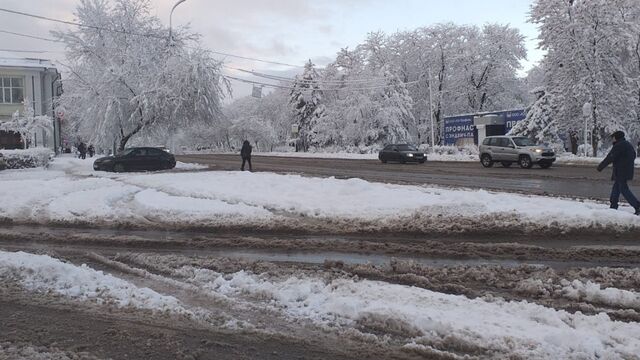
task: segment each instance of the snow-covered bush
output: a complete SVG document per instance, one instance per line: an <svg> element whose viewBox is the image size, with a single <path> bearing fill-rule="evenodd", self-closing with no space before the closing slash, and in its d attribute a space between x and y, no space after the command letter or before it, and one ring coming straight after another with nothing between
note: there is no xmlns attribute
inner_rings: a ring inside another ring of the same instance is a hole
<svg viewBox="0 0 640 360"><path fill-rule="evenodd" d="M18 169L42 167L47 167L54 155L53 150L46 148L31 148L33 149L17 150L0 150L0 153L2 153L8 169Z"/></svg>

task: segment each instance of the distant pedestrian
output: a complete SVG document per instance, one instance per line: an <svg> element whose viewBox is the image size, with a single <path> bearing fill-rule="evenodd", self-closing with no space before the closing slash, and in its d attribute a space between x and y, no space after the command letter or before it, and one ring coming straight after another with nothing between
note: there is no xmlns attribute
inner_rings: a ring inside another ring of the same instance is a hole
<svg viewBox="0 0 640 360"><path fill-rule="evenodd" d="M614 144L606 158L602 161L598 167L598 171L604 170L609 164L613 164L612 180L614 181L610 199L610 208L617 209L620 196L621 193L628 202L635 210L635 215L640 215L640 203L629 188L627 182L633 179L636 155L633 146L625 138L625 133L621 131L617 131L612 134Z"/></svg>
<svg viewBox="0 0 640 360"><path fill-rule="evenodd" d="M636 152L637 156L640 156L640 141L638 141L637 148Z"/></svg>
<svg viewBox="0 0 640 360"><path fill-rule="evenodd" d="M80 143L78 146L79 158L84 159L86 159L86 156L87 148L85 143L81 142Z"/></svg>
<svg viewBox="0 0 640 360"><path fill-rule="evenodd" d="M245 163L248 163L249 167L249 171L252 171L251 155L252 151L252 147L249 142L249 141L245 140L241 149L241 153L242 161L241 171L244 171L245 165Z"/></svg>
<svg viewBox="0 0 640 360"><path fill-rule="evenodd" d="M89 145L87 149L87 151L89 155L89 157L91 157L92 158L95 154L95 149L93 145Z"/></svg>

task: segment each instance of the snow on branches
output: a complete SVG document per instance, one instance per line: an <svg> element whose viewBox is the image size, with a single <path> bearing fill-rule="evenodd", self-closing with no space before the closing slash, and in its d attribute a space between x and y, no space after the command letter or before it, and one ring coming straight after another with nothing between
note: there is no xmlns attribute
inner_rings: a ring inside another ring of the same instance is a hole
<svg viewBox="0 0 640 360"><path fill-rule="evenodd" d="M25 148L26 148L32 135L39 131L43 131L48 134L53 133L53 123L52 118L46 115L36 115L30 100L25 98L23 102L23 109L21 113L18 109L12 116L12 120L5 122L0 122L0 130L20 134Z"/></svg>
<svg viewBox="0 0 640 360"><path fill-rule="evenodd" d="M112 7L105 0L92 1L81 1L76 12L77 21L90 27L81 27L63 32L52 33L67 45L67 58L74 59L68 68L70 77L65 83L65 92L60 100L79 133L86 140L99 146L110 147L115 144L122 150L133 137L166 139L166 135L197 124L220 125L222 101L228 85L220 77L221 63L213 59L209 52L199 48L187 46L188 42L197 43L198 36L185 29L174 30L173 41L168 41L168 31L152 13L148 0L115 0ZM97 28L117 29L117 31L105 31Z"/></svg>

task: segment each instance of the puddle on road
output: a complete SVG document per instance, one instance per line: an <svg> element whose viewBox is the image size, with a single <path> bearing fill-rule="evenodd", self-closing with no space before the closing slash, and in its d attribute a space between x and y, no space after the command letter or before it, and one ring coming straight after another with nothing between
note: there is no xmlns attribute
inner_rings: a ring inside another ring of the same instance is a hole
<svg viewBox="0 0 640 360"><path fill-rule="evenodd" d="M550 267L558 269L583 266L588 267L593 266L592 262L540 261L525 261L498 259L467 259L435 258L415 257L391 255L326 252L319 251L309 252L281 252L253 250L249 251L238 250L206 252L211 255L255 261L284 262L315 264L322 264L326 261L340 261L346 264L354 265L363 264L382 265L389 264L393 259L401 261L410 261L420 265L431 267L468 266L499 266L511 268L525 265L536 267Z"/></svg>

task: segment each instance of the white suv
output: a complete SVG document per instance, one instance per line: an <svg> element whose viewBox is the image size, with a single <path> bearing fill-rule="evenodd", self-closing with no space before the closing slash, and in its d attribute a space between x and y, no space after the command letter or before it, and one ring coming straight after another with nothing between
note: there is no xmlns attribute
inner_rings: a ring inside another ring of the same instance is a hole
<svg viewBox="0 0 640 360"><path fill-rule="evenodd" d="M510 167L515 161L523 168L531 168L534 164L538 164L541 168L545 169L550 167L556 159L554 151L549 147L537 144L527 137L499 136L491 136L484 139L479 148L480 160L484 167L491 167L495 162L499 162L505 167Z"/></svg>

